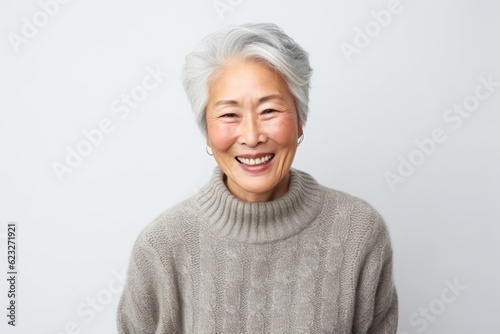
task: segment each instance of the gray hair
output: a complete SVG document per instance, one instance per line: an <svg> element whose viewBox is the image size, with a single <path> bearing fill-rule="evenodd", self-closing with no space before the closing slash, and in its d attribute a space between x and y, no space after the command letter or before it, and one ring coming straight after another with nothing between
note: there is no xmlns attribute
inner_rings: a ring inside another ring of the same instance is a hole
<svg viewBox="0 0 500 334"><path fill-rule="evenodd" d="M302 126L306 123L308 112L309 90L312 71L309 62L308 53L298 44L274 24L245 24L240 26L231 26L206 36L196 48L186 56L182 72L183 85L188 99L195 114L198 125L205 137L207 133L206 117L205 113L208 101L208 87L210 79L219 71L223 69L225 64L230 58L241 57L245 59L255 59L261 61L279 73L287 83L289 89L295 100L299 121Z"/></svg>

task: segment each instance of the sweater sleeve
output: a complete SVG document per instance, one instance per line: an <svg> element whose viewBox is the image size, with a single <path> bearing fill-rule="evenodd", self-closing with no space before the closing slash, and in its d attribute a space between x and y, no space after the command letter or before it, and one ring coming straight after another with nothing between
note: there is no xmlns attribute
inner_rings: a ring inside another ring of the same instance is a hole
<svg viewBox="0 0 500 334"><path fill-rule="evenodd" d="M397 330L398 316L398 299L393 277L393 271L392 248L389 234L386 226L383 220L376 211L373 215L375 221L373 228L366 241L366 251L364 260L358 280L357 293L357 303L356 318L353 333L381 334L395 334Z"/></svg>
<svg viewBox="0 0 500 334"><path fill-rule="evenodd" d="M135 243L129 265L125 287L118 306L117 317L118 334L142 334L169 333L178 330L176 321L179 317L174 316L178 311L178 306L175 302L173 295L174 286L173 275L169 274L157 251L152 247L144 231L139 237Z"/></svg>

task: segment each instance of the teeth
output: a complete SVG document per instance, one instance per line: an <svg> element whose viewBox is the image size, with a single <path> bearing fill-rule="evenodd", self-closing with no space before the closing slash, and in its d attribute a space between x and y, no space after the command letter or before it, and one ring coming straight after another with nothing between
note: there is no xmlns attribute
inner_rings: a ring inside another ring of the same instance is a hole
<svg viewBox="0 0 500 334"><path fill-rule="evenodd" d="M255 159L244 158L242 157L237 157L237 160L242 163L246 165L257 165L262 164L267 162L271 159L273 155L271 154Z"/></svg>

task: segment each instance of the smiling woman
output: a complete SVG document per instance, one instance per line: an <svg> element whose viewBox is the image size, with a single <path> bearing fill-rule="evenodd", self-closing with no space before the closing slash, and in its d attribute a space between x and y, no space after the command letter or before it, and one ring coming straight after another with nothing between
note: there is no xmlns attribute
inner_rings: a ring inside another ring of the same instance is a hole
<svg viewBox="0 0 500 334"><path fill-rule="evenodd" d="M194 196L167 210L143 230L134 246L126 284L119 306L117 320L120 333L397 333L397 295L392 276L392 249L386 225L378 212L361 199L320 185L308 174L291 167L301 139L308 111L308 98L311 70L306 52L274 24L257 24L231 27L207 36L194 52L187 56L183 72L184 86L210 151L218 165L210 181Z"/></svg>
<svg viewBox="0 0 500 334"><path fill-rule="evenodd" d="M209 88L209 99L206 110L207 132L207 144L212 150L214 157L225 176L228 190L239 199L250 202L261 202L279 198L287 192L289 179L289 172L297 147L298 138L303 134L295 106L294 99L282 77L267 66L258 61L241 59L229 61L225 68L211 81Z"/></svg>

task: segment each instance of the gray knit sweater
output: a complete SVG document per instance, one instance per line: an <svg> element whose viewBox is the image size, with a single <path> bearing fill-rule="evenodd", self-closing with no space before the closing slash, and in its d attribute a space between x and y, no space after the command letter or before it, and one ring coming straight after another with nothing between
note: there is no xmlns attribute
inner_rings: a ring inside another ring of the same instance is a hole
<svg viewBox="0 0 500 334"><path fill-rule="evenodd" d="M231 195L226 188L221 170L217 167L212 178L197 194L163 213L142 231L133 248L126 285L118 307L117 323L119 333L375 333L396 334L398 310L397 297L392 275L392 251L387 228L379 214L363 200L322 186L306 173L292 169L289 190L286 195L274 201L254 203L243 202Z"/></svg>

